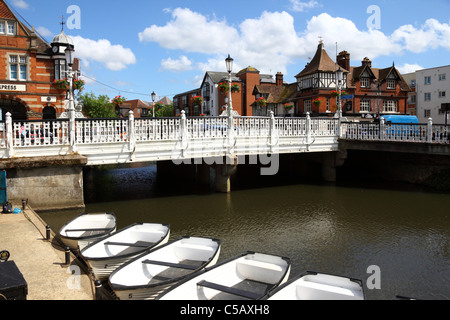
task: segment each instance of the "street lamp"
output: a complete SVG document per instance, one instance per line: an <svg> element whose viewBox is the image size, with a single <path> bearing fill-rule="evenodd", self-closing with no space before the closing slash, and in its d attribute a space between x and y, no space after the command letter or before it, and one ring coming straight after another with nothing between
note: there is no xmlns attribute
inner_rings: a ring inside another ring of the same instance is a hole
<svg viewBox="0 0 450 320"><path fill-rule="evenodd" d="M154 91L153 91L151 95L153 104L152 106L153 112L153 119L155 116L155 103L156 95Z"/></svg>
<svg viewBox="0 0 450 320"><path fill-rule="evenodd" d="M343 72L339 66L339 70L336 71L336 77L338 88L338 94L339 98L338 105L338 114L339 120L342 116L342 101L341 97L342 91L343 73Z"/></svg>
<svg viewBox="0 0 450 320"><path fill-rule="evenodd" d="M67 76L69 80L69 105L68 109L69 113L69 131L70 143L72 152L76 152L75 141L75 113L74 102L73 81L75 73L72 68L74 61L74 48L70 45L66 48L65 53L66 61L68 65Z"/></svg>
<svg viewBox="0 0 450 320"><path fill-rule="evenodd" d="M231 88L232 86L232 75L233 61L234 61L230 56L230 54L227 55L229 56L225 59L226 65L227 70L229 74L229 87L228 94L229 92L228 99L228 116L231 116L232 108Z"/></svg>

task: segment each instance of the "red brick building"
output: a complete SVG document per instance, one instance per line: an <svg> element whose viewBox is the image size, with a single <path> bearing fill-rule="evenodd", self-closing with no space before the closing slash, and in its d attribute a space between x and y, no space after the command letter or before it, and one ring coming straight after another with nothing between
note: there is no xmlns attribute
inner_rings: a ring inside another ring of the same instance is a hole
<svg viewBox="0 0 450 320"><path fill-rule="evenodd" d="M336 70L340 69L343 73L342 94L342 109L343 115L353 116L372 117L376 115L389 113L406 114L408 110L407 106L408 94L411 90L408 85L394 65L387 68L374 68L369 58L364 58L360 66L356 67L350 66L350 53L343 51L337 55L337 63L331 59L324 48L323 43L320 43L313 59L297 76L297 91L287 100L294 101L297 105L297 113L304 114L308 112L314 115L336 113L338 102L335 94L338 89L336 82Z"/></svg>
<svg viewBox="0 0 450 320"><path fill-rule="evenodd" d="M64 50L69 46L73 46L72 40L65 35L63 31L55 37L51 45L47 43L36 34L33 27L29 28L16 17L4 1L0 0L0 105L2 121L7 112L12 113L13 120L42 119L55 119L65 111L66 95L66 90L60 90L53 84L54 80L64 79L66 75L67 64L65 58Z"/></svg>
<svg viewBox="0 0 450 320"><path fill-rule="evenodd" d="M340 69L343 73L342 90L342 111L344 116L352 116L362 118L372 118L380 114L390 113L407 114L408 93L412 90L394 65L387 68L374 68L371 61L367 58L363 59L361 66L354 67L350 65L350 54L344 50L334 59L330 58L320 41L314 57L296 77L296 82L289 84L284 82L283 75L279 72L274 76L263 74L251 66L236 73L232 73L232 85L239 86L239 92L232 93L232 101L233 109L243 116L267 116L272 110L276 116L294 115L303 116L308 112L314 116L334 115L338 110L336 71ZM201 113L214 116L220 115L227 105L228 93L220 91L221 83L228 83L229 75L225 72L215 72L207 71L200 88L174 96L174 107L176 114L185 109L187 115L197 115ZM200 94L203 98L203 104L199 106L192 106L192 98ZM256 103L256 99L264 99L265 105L261 106Z"/></svg>

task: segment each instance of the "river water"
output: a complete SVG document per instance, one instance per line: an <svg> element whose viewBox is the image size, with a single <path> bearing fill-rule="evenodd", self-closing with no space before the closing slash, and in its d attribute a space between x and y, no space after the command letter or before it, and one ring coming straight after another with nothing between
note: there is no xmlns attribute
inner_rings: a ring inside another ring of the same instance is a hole
<svg viewBox="0 0 450 320"><path fill-rule="evenodd" d="M84 174L86 210L39 213L56 233L64 223L82 211L91 212L112 211L117 215L119 229L136 222L168 223L171 227L171 240L184 235L213 237L221 240L222 246L220 261L248 250L275 254L290 258L292 264L291 277L308 270L352 277L363 281L367 300L389 300L398 295L428 300L446 300L450 298L450 219L450 195L445 193L433 193L411 186L401 185L379 188L367 183L325 184L308 181L293 181L286 176L275 180L255 178L252 183L236 181L230 194L215 193L208 188L182 183L174 180L163 183L158 182L155 166L150 165L139 168L119 168L89 171Z"/></svg>

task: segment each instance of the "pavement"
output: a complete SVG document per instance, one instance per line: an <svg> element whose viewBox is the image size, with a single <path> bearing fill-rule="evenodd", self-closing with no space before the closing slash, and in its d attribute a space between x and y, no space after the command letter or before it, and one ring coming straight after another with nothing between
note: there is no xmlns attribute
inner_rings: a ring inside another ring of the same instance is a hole
<svg viewBox="0 0 450 320"><path fill-rule="evenodd" d="M10 254L8 261L14 261L26 281L28 291L27 300L95 300L95 285L86 267L71 252L70 261L66 266L65 249L55 237L55 233L51 230L49 241L46 237L46 224L31 207L27 206L22 212L17 214L6 214L0 213L0 251L7 250ZM13 204L13 208L22 208L22 204Z"/></svg>

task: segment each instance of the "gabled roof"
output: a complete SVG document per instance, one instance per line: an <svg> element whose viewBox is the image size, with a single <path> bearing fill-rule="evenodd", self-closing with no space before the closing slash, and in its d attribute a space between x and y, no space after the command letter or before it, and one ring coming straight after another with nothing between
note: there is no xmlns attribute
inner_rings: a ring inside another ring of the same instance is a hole
<svg viewBox="0 0 450 320"><path fill-rule="evenodd" d="M365 65L358 67L351 67L351 73L352 77L348 82L349 87L355 87L354 83L359 80L362 73L366 70L372 74L374 79L376 79L380 82L386 81L388 77L391 73L395 73L396 78L399 83L400 87L402 91L411 91L410 87L403 77L394 66L387 68L382 69L376 68L372 68L367 65Z"/></svg>
<svg viewBox="0 0 450 320"><path fill-rule="evenodd" d="M381 81L383 81L387 80L390 74L393 73L395 74L396 78L399 82L402 91L412 91L411 88L400 73L395 67L393 63L392 67L387 68L379 70L379 78L377 78Z"/></svg>
<svg viewBox="0 0 450 320"><path fill-rule="evenodd" d="M353 67L352 73L354 79L358 79L362 77L360 76L366 71L369 73L371 78L376 78L376 77L372 69L368 64L358 67Z"/></svg>
<svg viewBox="0 0 450 320"><path fill-rule="evenodd" d="M284 103L290 101L290 98L296 93L297 85L296 83L292 84L279 86L271 85L266 84L256 85L253 91L253 95L259 94L263 94L268 95L267 102L270 103Z"/></svg>
<svg viewBox="0 0 450 320"><path fill-rule="evenodd" d="M348 73L349 71L344 69L335 63L336 62L331 59L327 53L322 42L318 44L318 48L314 57L311 61L295 78L301 77L319 72L334 72L340 68L343 72Z"/></svg>
<svg viewBox="0 0 450 320"><path fill-rule="evenodd" d="M15 16L7 4L2 0L0 0L0 18L4 19L17 20Z"/></svg>
<svg viewBox="0 0 450 320"><path fill-rule="evenodd" d="M18 22L19 27L21 27L25 34L29 37L35 37L36 39L37 52L40 53L50 54L51 53L51 49L50 45L49 45L34 32L34 27L32 31L30 28L29 28L17 18L9 7L4 1L5 0L0 0L0 18L5 19L14 20Z"/></svg>
<svg viewBox="0 0 450 320"><path fill-rule="evenodd" d="M171 99L170 99L166 96L159 100L160 103L164 105L170 105L172 103Z"/></svg>

